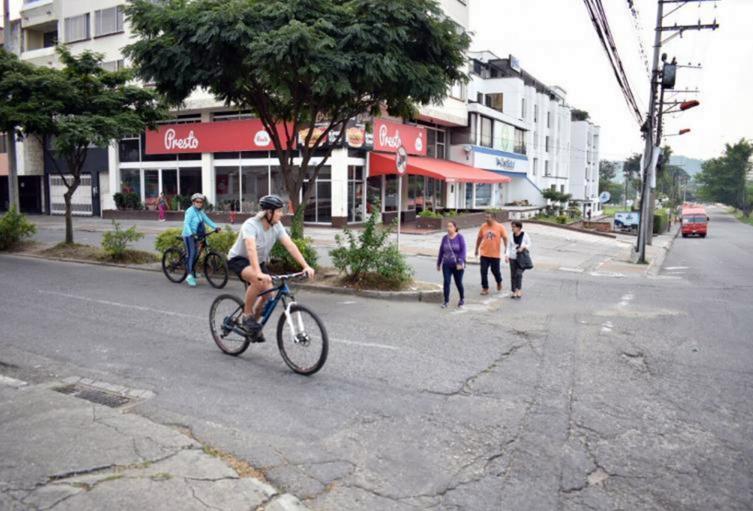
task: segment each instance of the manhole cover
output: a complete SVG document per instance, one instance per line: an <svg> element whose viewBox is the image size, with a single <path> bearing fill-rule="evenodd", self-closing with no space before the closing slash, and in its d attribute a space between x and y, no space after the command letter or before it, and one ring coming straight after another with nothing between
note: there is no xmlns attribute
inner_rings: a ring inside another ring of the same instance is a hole
<svg viewBox="0 0 753 511"><path fill-rule="evenodd" d="M114 408L120 407L131 402L130 398L123 396L114 394L99 390L87 388L74 384L53 389L58 392L76 397L98 404Z"/></svg>

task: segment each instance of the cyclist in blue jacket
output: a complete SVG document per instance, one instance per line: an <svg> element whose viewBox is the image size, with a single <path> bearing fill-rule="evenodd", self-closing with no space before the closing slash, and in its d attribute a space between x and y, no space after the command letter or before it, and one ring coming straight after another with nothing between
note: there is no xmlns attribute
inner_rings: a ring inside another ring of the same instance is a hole
<svg viewBox="0 0 753 511"><path fill-rule="evenodd" d="M212 230L220 231L220 229L206 214L202 209L205 202L205 196L200 193L196 193L191 196L192 206L186 210L184 218L184 225L182 235L188 256L189 273L186 280L189 286L196 287L195 263L198 257L198 248L197 237L202 236L206 233L205 225L209 226Z"/></svg>

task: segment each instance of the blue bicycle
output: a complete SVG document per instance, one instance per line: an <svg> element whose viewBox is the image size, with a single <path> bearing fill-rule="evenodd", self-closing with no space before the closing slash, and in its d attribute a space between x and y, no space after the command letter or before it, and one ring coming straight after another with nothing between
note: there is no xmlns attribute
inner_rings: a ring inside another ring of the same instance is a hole
<svg viewBox="0 0 753 511"><path fill-rule="evenodd" d="M312 375L322 368L328 356L328 336L323 322L313 311L296 302L287 283L291 281L308 278L305 272L271 277L276 286L264 292L260 297L267 295L273 296L265 303L260 322L263 328L270 319L278 304L282 303L283 309L278 320L276 335L279 350L284 361L294 372L304 375ZM236 356L242 354L251 343L263 342L263 336L249 332L243 327L241 319L244 306L244 301L234 295L224 294L217 297L211 305L209 317L211 333L216 344L226 354Z"/></svg>

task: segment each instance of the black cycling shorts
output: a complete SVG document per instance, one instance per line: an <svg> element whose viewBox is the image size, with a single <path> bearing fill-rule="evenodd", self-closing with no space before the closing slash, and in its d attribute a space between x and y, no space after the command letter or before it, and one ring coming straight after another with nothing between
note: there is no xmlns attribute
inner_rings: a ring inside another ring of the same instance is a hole
<svg viewBox="0 0 753 511"><path fill-rule="evenodd" d="M246 258L241 256L237 256L232 258L228 262L228 268L235 273L240 279L242 271L247 267L250 266L250 261ZM266 263L261 263L260 268L263 273L267 273L267 267Z"/></svg>

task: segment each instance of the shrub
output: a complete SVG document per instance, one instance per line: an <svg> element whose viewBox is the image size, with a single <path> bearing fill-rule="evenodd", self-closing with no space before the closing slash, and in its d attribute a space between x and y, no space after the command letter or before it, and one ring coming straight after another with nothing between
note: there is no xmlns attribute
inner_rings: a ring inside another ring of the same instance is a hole
<svg viewBox="0 0 753 511"><path fill-rule="evenodd" d="M179 195L176 195L171 199L170 204L170 209L174 211L176 211L180 210L183 202L183 197Z"/></svg>
<svg viewBox="0 0 753 511"><path fill-rule="evenodd" d="M290 273L302 270L302 267L296 262L281 243L276 243L270 255L271 263L271 269L276 273ZM301 252L304 258L312 268L318 269L318 255L311 238L304 238L300 239L293 238L293 241Z"/></svg>
<svg viewBox="0 0 753 511"><path fill-rule="evenodd" d="M123 193L118 192L113 195L113 199L116 207L116 209L121 210L125 209L126 205L125 197Z"/></svg>
<svg viewBox="0 0 753 511"><path fill-rule="evenodd" d="M135 192L130 192L123 194L123 207L126 209L139 210L143 209L143 205L141 202L139 194Z"/></svg>
<svg viewBox="0 0 753 511"><path fill-rule="evenodd" d="M377 274L388 287L398 288L411 280L412 272L402 255L398 251L396 246L388 241L392 228L377 226L377 213L372 213L369 217L362 232L357 235L349 228L344 229L343 233L336 236L337 247L329 252L334 265L351 283L360 283L371 274Z"/></svg>
<svg viewBox="0 0 753 511"><path fill-rule="evenodd" d="M458 211L456 210L447 210L449 211L445 211L443 214L444 217L448 217L450 218L459 216L458 215Z"/></svg>
<svg viewBox="0 0 753 511"><path fill-rule="evenodd" d="M659 234L663 233L667 231L669 226L669 214L667 210L661 209L655 211L653 222L653 234Z"/></svg>
<svg viewBox="0 0 753 511"><path fill-rule="evenodd" d="M108 256L115 260L119 260L123 259L126 252L128 243L137 241L143 238L144 234L136 231L136 227L133 226L126 230L122 230L119 223L113 220L114 231L109 231L104 234L102 240L102 248Z"/></svg>
<svg viewBox="0 0 753 511"><path fill-rule="evenodd" d="M157 236L155 240L155 248L158 252L163 253L169 248L174 247L179 249L183 247L182 234L182 229L178 228L168 228Z"/></svg>
<svg viewBox="0 0 753 511"><path fill-rule="evenodd" d="M568 218L564 215L558 215L555 219L558 224L566 224L568 220Z"/></svg>
<svg viewBox="0 0 753 511"><path fill-rule="evenodd" d="M440 214L427 209L421 211L418 215L419 217L424 218L440 218L443 216Z"/></svg>
<svg viewBox="0 0 753 511"><path fill-rule="evenodd" d="M209 246L214 250L226 256L230 249L235 242L237 237L237 233L233 231L232 227L229 225L225 225L220 232L207 237Z"/></svg>
<svg viewBox="0 0 753 511"><path fill-rule="evenodd" d="M0 250L7 250L12 248L24 239L32 236L36 231L35 225L28 221L24 215L16 211L15 207L11 207L9 211L0 218Z"/></svg>

